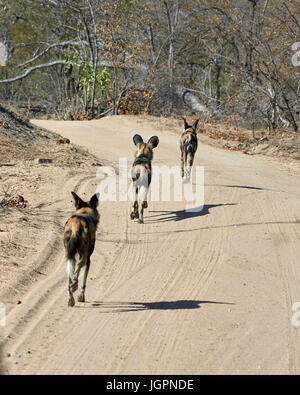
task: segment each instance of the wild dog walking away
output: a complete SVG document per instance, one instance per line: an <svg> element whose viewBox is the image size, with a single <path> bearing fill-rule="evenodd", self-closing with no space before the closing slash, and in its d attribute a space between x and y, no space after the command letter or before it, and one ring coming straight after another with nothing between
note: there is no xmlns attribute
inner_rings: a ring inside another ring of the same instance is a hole
<svg viewBox="0 0 300 395"><path fill-rule="evenodd" d="M79 302L85 302L85 294L86 282L90 266L90 258L94 250L96 231L100 216L97 210L99 194L93 195L89 202L84 202L74 191L72 193L76 209L76 213L69 218L65 225L64 232L64 242L67 264L67 271L69 279L69 300L68 305L72 308L75 304L73 294L78 288L78 280L81 268L85 267L80 288L80 293L78 299ZM76 256L78 256L78 262L76 262Z"/></svg>
<svg viewBox="0 0 300 395"><path fill-rule="evenodd" d="M151 183L152 169L151 162L153 158L153 149L158 146L159 142L159 138L157 136L153 136L149 139L147 143L143 143L143 138L137 134L133 137L133 141L137 148L137 151L135 155L135 159L133 164L131 173L133 184L133 198L134 202L132 208L131 215L131 219L138 219L138 223L143 223L143 215L144 209L148 207L147 198L148 189ZM140 212L139 209L139 200L141 205Z"/></svg>
<svg viewBox="0 0 300 395"><path fill-rule="evenodd" d="M193 164L195 155L198 145L197 133L196 131L199 120L196 120L192 126L188 124L184 117L184 131L181 136L180 142L181 156L181 175L182 177L186 176L187 181L190 177L191 168Z"/></svg>

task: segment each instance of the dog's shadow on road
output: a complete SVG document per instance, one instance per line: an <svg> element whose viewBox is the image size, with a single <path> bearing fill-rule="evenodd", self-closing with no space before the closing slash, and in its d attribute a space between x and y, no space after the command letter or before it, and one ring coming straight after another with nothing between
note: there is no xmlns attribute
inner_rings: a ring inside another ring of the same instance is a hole
<svg viewBox="0 0 300 395"><path fill-rule="evenodd" d="M91 302L87 302L85 306L79 306L85 308L96 308L100 309L104 313L136 312L140 311L155 310L179 310L198 309L204 304L231 305L235 303L200 300L177 300L173 301L146 302L96 302L98 301Z"/></svg>
<svg viewBox="0 0 300 395"><path fill-rule="evenodd" d="M197 211L182 210L176 211L165 211L157 210L149 211L149 213L158 213L156 214L147 216L147 223L158 222L181 221L187 219L205 216L210 214L210 209L218 207L229 206L234 206L239 203L222 203L220 204L207 204L202 207L201 210ZM151 220L155 217L156 219Z"/></svg>

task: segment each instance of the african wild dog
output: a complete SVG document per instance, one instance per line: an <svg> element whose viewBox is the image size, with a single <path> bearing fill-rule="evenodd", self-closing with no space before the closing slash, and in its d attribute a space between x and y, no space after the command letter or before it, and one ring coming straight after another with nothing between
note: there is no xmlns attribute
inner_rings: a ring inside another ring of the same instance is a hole
<svg viewBox="0 0 300 395"><path fill-rule="evenodd" d="M190 178L191 167L192 167L194 161L194 157L198 146L197 133L196 131L199 120L196 120L191 127L188 123L184 117L184 131L181 136L180 142L181 156L181 176L184 177L185 175L187 180L191 179Z"/></svg>
<svg viewBox="0 0 300 395"><path fill-rule="evenodd" d="M133 197L134 202L132 208L131 215L131 219L138 219L138 223L143 223L143 215L144 209L148 207L147 198L148 189L151 183L152 169L151 162L153 158L153 149L157 146L159 142L159 138L157 136L153 136L149 139L147 143L144 143L142 137L137 134L133 137L133 141L137 148L135 155L135 159L132 167L131 174L132 179L133 183ZM138 199L141 203L141 208L139 213Z"/></svg>
<svg viewBox="0 0 300 395"><path fill-rule="evenodd" d="M90 265L90 258L94 250L96 231L100 216L97 210L99 194L93 195L89 202L85 202L74 192L72 192L73 198L75 203L76 213L69 218L65 225L64 232L64 241L67 263L67 271L69 279L69 300L68 305L72 308L75 304L73 294L78 288L78 278L82 267L84 267L84 271L80 288L80 293L78 297L78 302L85 302L85 294L86 282ZM75 258L78 253L78 263Z"/></svg>

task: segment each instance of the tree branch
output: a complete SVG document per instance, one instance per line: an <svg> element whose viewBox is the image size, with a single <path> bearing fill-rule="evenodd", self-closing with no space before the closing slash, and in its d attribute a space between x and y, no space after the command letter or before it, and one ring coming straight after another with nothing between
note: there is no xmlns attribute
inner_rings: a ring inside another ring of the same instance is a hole
<svg viewBox="0 0 300 395"><path fill-rule="evenodd" d="M39 54L19 65L17 66L20 68L25 66L29 64L46 54L47 52L56 47L62 47L70 45L88 45L88 43L84 41L80 42L76 41L64 41L66 42L56 43L52 44L47 47L49 48L47 48Z"/></svg>
<svg viewBox="0 0 300 395"><path fill-rule="evenodd" d="M54 66L59 64L63 64L65 63L61 60L57 60L57 61L50 62L45 64L41 64L39 65L33 66L28 69L22 74L16 77L9 78L4 80L0 80L0 83L11 83L22 79L26 77L34 71L36 70Z"/></svg>

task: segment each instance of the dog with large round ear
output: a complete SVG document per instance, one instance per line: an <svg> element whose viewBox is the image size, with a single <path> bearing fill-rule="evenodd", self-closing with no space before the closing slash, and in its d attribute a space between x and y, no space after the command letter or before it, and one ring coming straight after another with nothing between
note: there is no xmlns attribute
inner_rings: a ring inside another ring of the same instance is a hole
<svg viewBox="0 0 300 395"><path fill-rule="evenodd" d="M189 125L187 121L186 122L186 118L183 118L184 122L184 130L192 129L195 133L199 122L199 119L196 120L193 125Z"/></svg>
<svg viewBox="0 0 300 395"><path fill-rule="evenodd" d="M187 130L191 128L191 127L188 123L186 119L187 118L183 118L184 124L184 130Z"/></svg>
<svg viewBox="0 0 300 395"><path fill-rule="evenodd" d="M184 117L184 131L181 135L180 141L181 159L181 173L182 177L186 177L187 182L190 178L191 170L194 160L194 157L197 150L198 145L197 132L197 127L199 122L198 118L191 126L187 121Z"/></svg>
<svg viewBox="0 0 300 395"><path fill-rule="evenodd" d="M142 137L136 133L133 138L133 142L137 148L137 152L135 154L135 159L132 166L133 195L133 204L130 216L131 220L138 219L138 223L143 223L143 215L144 211L148 206L147 197L148 191L151 181L151 176L152 168L151 164L153 157L153 149L157 147L159 143L159 139L157 136L153 136L146 142L144 142ZM139 211L139 200L141 204Z"/></svg>
<svg viewBox="0 0 300 395"><path fill-rule="evenodd" d="M76 210L78 210L83 207L87 207L88 206L86 202L83 201L75 192L71 192L73 197Z"/></svg>
<svg viewBox="0 0 300 395"><path fill-rule="evenodd" d="M98 206L99 203L100 193L97 193L93 195L89 202L89 206L94 210L96 210Z"/></svg>
<svg viewBox="0 0 300 395"><path fill-rule="evenodd" d="M139 134L135 134L133 138L134 145L136 145L139 149L139 146L143 143L143 139Z"/></svg>
<svg viewBox="0 0 300 395"><path fill-rule="evenodd" d="M69 283L68 287L69 293L69 300L68 305L72 308L75 304L74 293L78 288L79 276L82 268L84 272L81 278L80 293L78 297L78 302L85 302L85 295L86 283L90 266L90 259L95 247L96 232L100 217L100 215L97 209L100 195L99 193L94 194L89 201L83 201L75 192L71 192L75 203L76 213L71 216L66 223L64 229L64 242L67 265L67 271L69 279Z"/></svg>
<svg viewBox="0 0 300 395"><path fill-rule="evenodd" d="M199 121L199 119L197 119L194 123L192 127L192 130L196 133L197 128Z"/></svg>
<svg viewBox="0 0 300 395"><path fill-rule="evenodd" d="M149 145L151 149L153 149L157 147L159 143L159 138L156 136L152 136L148 141L148 145Z"/></svg>

